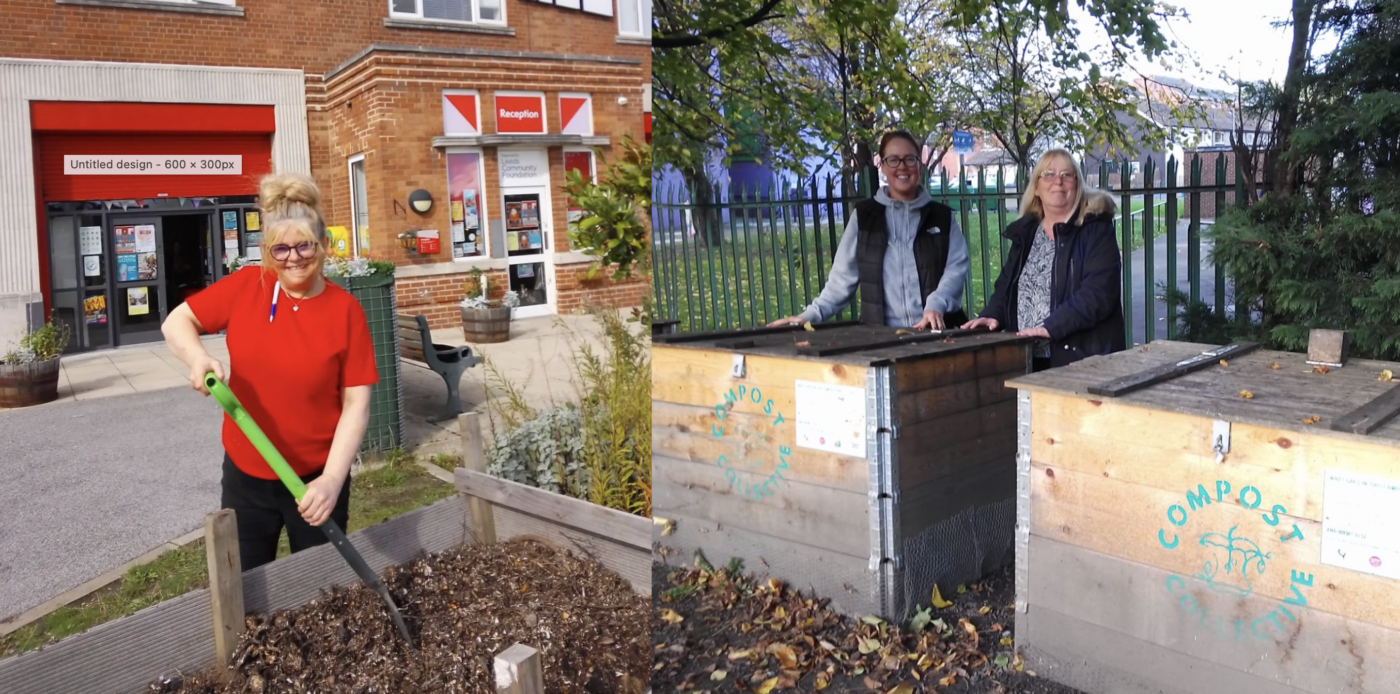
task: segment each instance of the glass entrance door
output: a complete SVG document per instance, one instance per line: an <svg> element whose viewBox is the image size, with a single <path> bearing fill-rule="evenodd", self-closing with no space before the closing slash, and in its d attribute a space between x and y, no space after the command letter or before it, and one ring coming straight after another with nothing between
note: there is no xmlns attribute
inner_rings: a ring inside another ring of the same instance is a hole
<svg viewBox="0 0 1400 694"><path fill-rule="evenodd" d="M114 319L117 345L157 341L162 339L160 327L166 315L168 298L164 290L166 274L164 239L160 217L112 216L109 220L108 232L113 251L113 291L110 312Z"/></svg>
<svg viewBox="0 0 1400 694"><path fill-rule="evenodd" d="M528 317L554 314L556 302L553 289L552 238L552 216L547 190L543 188L515 188L504 191L503 210L505 221L509 289L518 292L521 306L514 312L517 317Z"/></svg>

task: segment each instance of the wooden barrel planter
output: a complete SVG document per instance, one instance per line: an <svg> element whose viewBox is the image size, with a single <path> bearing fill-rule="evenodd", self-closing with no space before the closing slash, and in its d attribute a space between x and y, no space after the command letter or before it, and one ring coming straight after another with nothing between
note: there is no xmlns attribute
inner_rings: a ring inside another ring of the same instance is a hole
<svg viewBox="0 0 1400 694"><path fill-rule="evenodd" d="M0 407L7 408L27 407L52 402L58 398L59 357L47 360L17 365L0 364Z"/></svg>
<svg viewBox="0 0 1400 694"><path fill-rule="evenodd" d="M510 336L511 307L477 309L462 307L460 310L465 341L476 343L498 343L508 341Z"/></svg>

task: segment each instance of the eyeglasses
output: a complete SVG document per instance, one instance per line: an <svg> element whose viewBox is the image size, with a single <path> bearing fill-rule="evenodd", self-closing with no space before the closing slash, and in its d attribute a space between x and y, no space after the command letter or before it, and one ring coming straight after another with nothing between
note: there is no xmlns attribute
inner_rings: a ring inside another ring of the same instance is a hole
<svg viewBox="0 0 1400 694"><path fill-rule="evenodd" d="M902 165L906 168L914 168L918 166L921 160L916 156L911 155L900 158L890 157L882 157L881 161L881 165L888 169L897 169Z"/></svg>
<svg viewBox="0 0 1400 694"><path fill-rule="evenodd" d="M293 247L283 244L274 245L269 248L269 252L273 259L279 261L285 261L294 249L299 258L309 258L314 256L315 250L315 245L310 242L305 241Z"/></svg>
<svg viewBox="0 0 1400 694"><path fill-rule="evenodd" d="M1043 181L1050 182L1057 178L1062 182L1068 182L1076 180L1076 174L1072 171L1063 171L1059 172L1043 171L1038 178Z"/></svg>

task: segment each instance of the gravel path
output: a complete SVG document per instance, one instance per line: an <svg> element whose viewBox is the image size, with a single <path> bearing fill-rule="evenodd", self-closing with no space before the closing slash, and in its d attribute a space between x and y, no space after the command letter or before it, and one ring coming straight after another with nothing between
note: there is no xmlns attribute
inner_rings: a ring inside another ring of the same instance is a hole
<svg viewBox="0 0 1400 694"><path fill-rule="evenodd" d="M0 412L0 574L0 619L17 615L201 526L205 514L219 508L221 412L216 404L187 389L178 388L130 395L79 401Z"/></svg>

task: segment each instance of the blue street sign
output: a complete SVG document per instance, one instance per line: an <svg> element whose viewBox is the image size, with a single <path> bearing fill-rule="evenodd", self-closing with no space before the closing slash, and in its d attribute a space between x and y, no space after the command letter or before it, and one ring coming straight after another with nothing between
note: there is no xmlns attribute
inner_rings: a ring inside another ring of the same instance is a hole
<svg viewBox="0 0 1400 694"><path fill-rule="evenodd" d="M974 141L973 136L970 132L962 131L954 131L952 138L953 152L957 154L972 154L974 147Z"/></svg>

